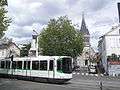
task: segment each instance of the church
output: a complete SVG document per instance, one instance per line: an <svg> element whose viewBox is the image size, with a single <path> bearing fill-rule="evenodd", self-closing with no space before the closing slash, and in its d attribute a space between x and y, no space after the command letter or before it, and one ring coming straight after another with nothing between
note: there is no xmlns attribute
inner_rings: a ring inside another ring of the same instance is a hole
<svg viewBox="0 0 120 90"><path fill-rule="evenodd" d="M91 48L90 39L90 34L88 29L86 25L84 14L82 14L82 19L80 31L83 35L84 39L84 46L83 51L81 55L77 57L77 66L84 67L88 67L90 65L90 61L94 56L95 53L92 47Z"/></svg>

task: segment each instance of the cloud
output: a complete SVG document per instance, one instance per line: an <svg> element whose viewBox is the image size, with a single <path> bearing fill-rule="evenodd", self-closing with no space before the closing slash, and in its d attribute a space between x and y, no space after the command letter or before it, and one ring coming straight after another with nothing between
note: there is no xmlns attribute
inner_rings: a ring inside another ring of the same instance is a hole
<svg viewBox="0 0 120 90"><path fill-rule="evenodd" d="M11 35L10 36L19 38L26 37L31 37L31 34L32 30L30 26L26 26L22 27L16 25L12 25L8 28L10 29L8 33L7 34L7 35Z"/></svg>
<svg viewBox="0 0 120 90"><path fill-rule="evenodd" d="M83 4L84 8L88 9L86 10L95 11L93 12L100 10L106 6L110 1L111 0L84 0Z"/></svg>
<svg viewBox="0 0 120 90"><path fill-rule="evenodd" d="M58 14L64 11L62 8L63 7L57 7L62 5L58 4L60 3L50 2L35 2L27 3L27 0L26 1L26 3L22 2L23 1L21 0L21 2L19 1L14 2L14 1L15 0L11 1L12 2L13 2L9 7L10 14L11 14L14 20L13 19L13 23L21 26L30 25L34 24L32 23L37 23L39 22L41 24L47 24L48 20ZM14 5L17 4L18 4L18 6Z"/></svg>
<svg viewBox="0 0 120 90"><path fill-rule="evenodd" d="M112 19L108 17L103 17L103 19L98 20L92 25L98 27L103 26L107 24L108 25L113 25L113 19Z"/></svg>
<svg viewBox="0 0 120 90"><path fill-rule="evenodd" d="M36 1L32 0L8 0L9 5L8 6L9 16L12 17L13 23L12 21L11 25L6 33L6 36L9 37L13 38L14 40L18 42L18 40L22 41L22 38L28 38L26 39L30 38L32 34L32 30L34 29L39 32L41 31L43 27L47 24L50 18L53 18L57 15L61 13L63 13L63 7L59 7L57 6L62 6L62 3L61 2L53 1L47 0L49 1L45 2L42 0L34 0Z"/></svg>
<svg viewBox="0 0 120 90"><path fill-rule="evenodd" d="M79 0L66 0L66 4L68 4L68 6L72 6L76 4Z"/></svg>
<svg viewBox="0 0 120 90"><path fill-rule="evenodd" d="M41 32L42 28L46 26L49 20L49 19L54 18L61 16L66 15L72 20L73 24L78 24L80 28L81 24L81 16L83 11L84 11L86 24L91 34L91 42L92 46L96 48L97 46L98 36L102 35L108 31L109 31L113 24L118 22L117 3L119 0L8 0L8 6L9 16L12 17L13 23L12 21L11 25L6 33L6 36L14 39L14 41L19 42L26 41L31 38L33 28L34 29L38 31L36 32Z"/></svg>

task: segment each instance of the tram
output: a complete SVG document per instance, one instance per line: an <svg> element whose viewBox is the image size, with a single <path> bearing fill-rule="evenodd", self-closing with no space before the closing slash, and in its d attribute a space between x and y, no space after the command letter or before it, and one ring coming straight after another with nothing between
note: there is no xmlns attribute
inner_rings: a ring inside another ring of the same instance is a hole
<svg viewBox="0 0 120 90"><path fill-rule="evenodd" d="M73 61L71 57L67 56L39 56L37 57L31 57L17 58L13 58L13 60L9 59L6 59L0 60L0 77L10 77L8 78L12 77L13 79L13 77L17 79L22 79L34 81L45 82L60 83L64 83L70 80L71 78L72 80L72 65Z"/></svg>

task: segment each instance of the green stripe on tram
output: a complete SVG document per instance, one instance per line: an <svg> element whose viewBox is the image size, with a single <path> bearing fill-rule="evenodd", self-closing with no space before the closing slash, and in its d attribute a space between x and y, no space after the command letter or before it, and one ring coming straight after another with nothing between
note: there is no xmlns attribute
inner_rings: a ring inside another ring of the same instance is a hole
<svg viewBox="0 0 120 90"><path fill-rule="evenodd" d="M62 73L64 72L61 70L57 70L57 72Z"/></svg>

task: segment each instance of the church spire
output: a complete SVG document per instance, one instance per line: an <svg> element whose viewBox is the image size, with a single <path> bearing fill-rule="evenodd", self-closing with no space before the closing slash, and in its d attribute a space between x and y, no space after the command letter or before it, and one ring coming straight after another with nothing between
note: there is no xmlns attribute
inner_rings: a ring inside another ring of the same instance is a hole
<svg viewBox="0 0 120 90"><path fill-rule="evenodd" d="M84 13L82 13L82 20L80 32L81 32L85 35L90 35L88 29L87 29L84 17Z"/></svg>

